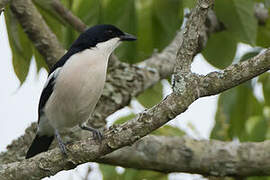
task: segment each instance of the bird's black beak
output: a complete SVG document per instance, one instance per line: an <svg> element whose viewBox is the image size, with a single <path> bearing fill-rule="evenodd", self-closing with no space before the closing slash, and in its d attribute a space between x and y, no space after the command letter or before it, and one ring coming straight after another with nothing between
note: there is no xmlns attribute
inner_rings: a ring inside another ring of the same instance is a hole
<svg viewBox="0 0 270 180"><path fill-rule="evenodd" d="M126 33L124 33L124 34L120 36L120 40L123 41L135 41L137 38L134 36L130 34Z"/></svg>

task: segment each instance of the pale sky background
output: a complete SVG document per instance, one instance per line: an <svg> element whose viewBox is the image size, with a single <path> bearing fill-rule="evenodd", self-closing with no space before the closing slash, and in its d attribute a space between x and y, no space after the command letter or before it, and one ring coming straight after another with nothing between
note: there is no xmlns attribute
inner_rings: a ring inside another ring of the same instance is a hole
<svg viewBox="0 0 270 180"><path fill-rule="evenodd" d="M0 64L0 80L1 84L0 89L0 112L1 116L0 137L0 151L6 150L6 146L11 143L12 140L17 138L24 133L24 130L33 122L37 121L37 110L40 94L47 77L47 73L45 70L41 70L39 74L36 73L36 68L35 61L32 60L29 73L25 82L21 86L13 70L11 52L8 41L3 13L0 18L0 55L1 59ZM190 106L186 112L182 114L176 119L171 121L169 124L179 127L184 130L190 135L195 138L202 139L207 139L214 123L214 117L216 109L217 100L217 96L212 96L199 99ZM202 74L206 74L216 69L203 60L201 55L197 55L192 65L192 70L197 73ZM70 175L76 179L80 179L81 174L86 173L86 167L89 165L82 165L74 171L62 172L50 179L62 179L68 175ZM202 179L201 176L182 174L181 176L174 174L170 174L170 180L178 179L189 180L195 180ZM94 172L91 173L89 179L101 179L102 177L95 163L91 163L91 166ZM121 115L125 114L131 110L129 108L125 108L109 118L111 120L115 119ZM132 102L133 111L138 112L140 111L140 106L137 102ZM170 89L166 87L165 95L170 93ZM195 127L195 131L190 128L190 123ZM163 84L168 84L168 81L163 81ZM120 173L122 168L118 168Z"/></svg>

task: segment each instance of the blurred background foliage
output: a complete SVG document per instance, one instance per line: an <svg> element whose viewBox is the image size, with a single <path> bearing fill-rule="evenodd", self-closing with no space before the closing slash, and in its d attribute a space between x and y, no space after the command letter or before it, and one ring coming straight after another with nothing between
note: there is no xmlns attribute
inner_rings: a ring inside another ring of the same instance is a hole
<svg viewBox="0 0 270 180"><path fill-rule="evenodd" d="M61 0L64 6L70 10L84 22L88 26L92 26L96 24L105 23L113 24L125 31L137 35L139 40L137 42L124 44L117 50L116 55L123 61L129 63L137 63L152 55L155 52L160 51L168 45L182 25L186 15L194 6L196 0ZM258 54L265 48L270 47L270 18L267 19L265 23L259 23L254 14L254 10L255 4L263 6L269 10L270 4L270 0L217 0L215 4L214 10L217 17L224 27L221 31L210 35L207 44L202 53L207 62L218 69L222 69L233 63L245 60ZM270 138L270 74L269 72L239 86L222 93L219 97L215 119L216 123L211 133L211 138L228 141L232 140L247 141L262 141ZM25 33L9 8L5 10L5 17L10 45L13 57L12 59L14 70L22 84L25 80L29 69L30 61L33 56L36 62L38 71L43 67L47 69L45 62ZM68 49L79 33L72 28L59 14L55 12L51 6L51 0L33 0L36 6L48 25L55 34L63 46ZM167 175L156 172L127 169L122 174L118 174L114 166L100 165L104 180L105 179L168 179ZM163 97L163 85L160 83L147 90L137 98L142 105L146 108L151 107L160 101ZM186 134L179 129L167 125L154 132L152 132L157 135L180 136ZM236 53L239 43L243 43L251 46L251 50L241 57L237 57ZM135 116L134 113L118 119L115 123L122 123L130 119ZM266 177L256 178L248 178L249 180L262 179L270 179ZM261 96L255 95L255 89L261 92Z"/></svg>

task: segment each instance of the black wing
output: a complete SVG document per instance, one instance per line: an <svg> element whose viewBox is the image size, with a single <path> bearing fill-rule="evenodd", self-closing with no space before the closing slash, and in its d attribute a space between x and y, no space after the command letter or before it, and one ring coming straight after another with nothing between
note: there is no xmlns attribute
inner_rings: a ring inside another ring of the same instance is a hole
<svg viewBox="0 0 270 180"><path fill-rule="evenodd" d="M39 116L39 118L41 114L46 103L51 95L53 91L54 86L56 77L57 77L57 75L51 74L48 78L48 79L43 90L40 98L38 110ZM57 69L56 71L58 71Z"/></svg>

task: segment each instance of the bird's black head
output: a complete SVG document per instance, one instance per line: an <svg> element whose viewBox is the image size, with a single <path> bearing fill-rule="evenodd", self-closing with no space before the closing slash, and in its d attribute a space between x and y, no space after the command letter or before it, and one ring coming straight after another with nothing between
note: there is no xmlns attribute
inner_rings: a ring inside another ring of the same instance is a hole
<svg viewBox="0 0 270 180"><path fill-rule="evenodd" d="M132 41L136 40L136 37L127 33L123 32L116 27L112 25L97 25L88 29L80 35L67 52L54 66L50 72L50 73L54 72L57 68L63 66L68 59L75 54L83 51L87 49L92 49L97 53L102 54L108 57L113 51L120 43L122 41Z"/></svg>
<svg viewBox="0 0 270 180"><path fill-rule="evenodd" d="M90 48L95 47L99 44L102 43L107 42L113 39L114 39L120 42L121 41L132 41L136 40L136 37L127 33L123 32L119 29L116 27L112 25L97 25L88 29L79 36L77 40L73 43L71 48L77 48L81 49L81 50ZM109 44L113 46L113 44L111 43Z"/></svg>

